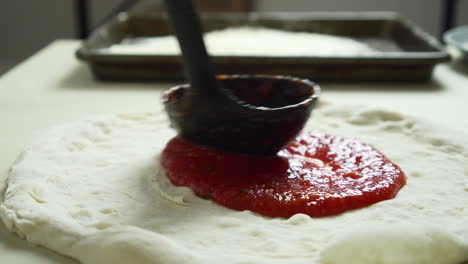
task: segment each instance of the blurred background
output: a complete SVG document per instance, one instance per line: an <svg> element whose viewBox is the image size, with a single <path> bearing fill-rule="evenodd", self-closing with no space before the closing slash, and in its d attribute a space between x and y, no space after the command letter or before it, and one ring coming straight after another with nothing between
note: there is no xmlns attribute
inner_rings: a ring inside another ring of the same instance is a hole
<svg viewBox="0 0 468 264"><path fill-rule="evenodd" d="M42 0L38 1L24 0L0 0L0 25L2 34L0 44L0 74L23 60L56 39L78 39L86 37L93 29L120 11L125 10L142 10L150 8L161 9L160 1L156 0L147 1L109 0ZM284 11L291 12L330 11L394 11L411 20L431 34L438 37L449 28L468 23L468 0L331 0L323 1L301 0L241 0L231 1L209 0L198 0L198 4L203 11L264 12Z"/></svg>

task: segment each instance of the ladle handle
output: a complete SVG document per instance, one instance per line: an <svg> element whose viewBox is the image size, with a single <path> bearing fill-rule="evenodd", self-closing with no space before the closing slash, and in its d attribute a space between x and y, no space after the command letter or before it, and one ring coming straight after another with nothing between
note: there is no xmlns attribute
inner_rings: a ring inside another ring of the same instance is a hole
<svg viewBox="0 0 468 264"><path fill-rule="evenodd" d="M165 3L173 29L176 34L182 53L185 74L191 85L191 91L192 95L202 95L205 100L218 94L218 84L215 77L214 71L214 67L207 53L203 39L202 30L199 18L192 0L165 0Z"/></svg>

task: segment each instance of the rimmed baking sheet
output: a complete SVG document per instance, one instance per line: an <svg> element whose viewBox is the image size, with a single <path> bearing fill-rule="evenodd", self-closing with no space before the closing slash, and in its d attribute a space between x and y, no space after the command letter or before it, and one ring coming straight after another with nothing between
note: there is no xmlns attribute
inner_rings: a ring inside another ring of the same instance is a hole
<svg viewBox="0 0 468 264"><path fill-rule="evenodd" d="M430 79L433 68L437 63L447 61L450 57L435 38L426 33L413 23L393 13L381 12L334 13L284 13L262 14L258 13L242 14L224 13L206 14L201 17L205 32L240 27L259 27L290 32L301 32L325 34L347 38L361 42L377 51L367 54L351 54L343 56L338 47L336 54L280 56L252 55L244 56L232 55L212 56L219 74L262 74L289 75L317 80L350 81L424 81ZM137 52L119 51L111 47L131 42L135 40L171 35L171 31L166 15L162 13L122 13L116 18L100 27L87 39L77 51L77 57L88 63L96 79L119 81L125 80L130 81L180 80L183 76L179 56L159 53L155 47L154 52Z"/></svg>

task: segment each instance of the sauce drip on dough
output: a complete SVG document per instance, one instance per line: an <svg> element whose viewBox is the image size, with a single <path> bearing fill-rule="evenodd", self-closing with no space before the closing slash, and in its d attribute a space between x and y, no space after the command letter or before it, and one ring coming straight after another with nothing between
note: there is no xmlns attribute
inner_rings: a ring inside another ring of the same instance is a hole
<svg viewBox="0 0 468 264"><path fill-rule="evenodd" d="M364 207L385 200L393 198L406 182L406 177L401 169L373 147L356 139L348 138L315 132L308 132L299 136L275 156L265 157L250 156L224 152L191 143L179 137L173 138L164 149L161 162L167 176L175 186L188 186L199 196L235 210L249 210L270 217L289 217L299 212L314 217L321 217L339 214L349 210Z"/></svg>

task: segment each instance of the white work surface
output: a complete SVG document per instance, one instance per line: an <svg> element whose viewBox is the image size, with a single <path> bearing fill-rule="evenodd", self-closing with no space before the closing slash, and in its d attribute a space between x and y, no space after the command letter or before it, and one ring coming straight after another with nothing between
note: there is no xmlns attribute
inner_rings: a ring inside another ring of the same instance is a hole
<svg viewBox="0 0 468 264"><path fill-rule="evenodd" d="M159 92L175 83L115 83L95 81L86 64L80 63L73 54L79 45L78 41L57 41L4 75L0 77L0 118L1 122L0 143L1 148L0 163L0 186L2 186L9 167L21 151L35 138L41 135L42 131L56 125L85 117L106 113L150 111L161 111L159 100ZM376 105L426 119L438 124L460 130L468 136L468 69L456 62L437 66L432 81L428 83L402 84L356 83L352 84L328 83L321 84L322 88L321 99L338 103ZM31 245L10 232L0 223L0 263L32 263L37 264L78 263L48 250Z"/></svg>

